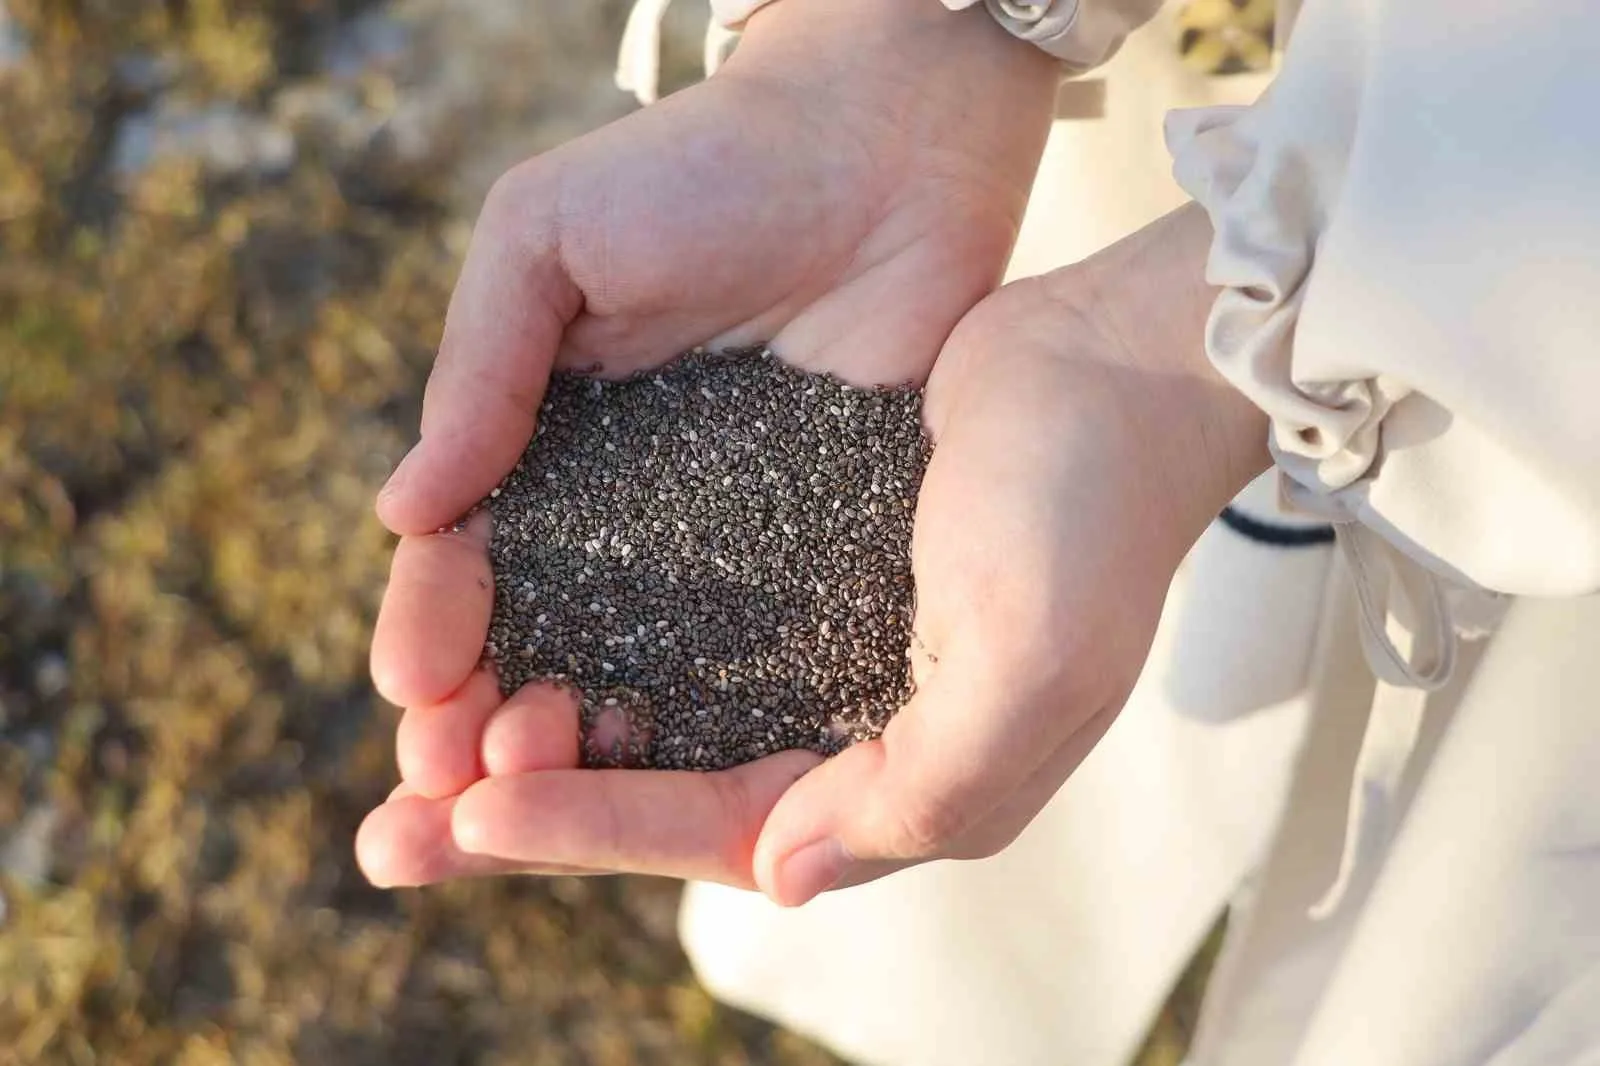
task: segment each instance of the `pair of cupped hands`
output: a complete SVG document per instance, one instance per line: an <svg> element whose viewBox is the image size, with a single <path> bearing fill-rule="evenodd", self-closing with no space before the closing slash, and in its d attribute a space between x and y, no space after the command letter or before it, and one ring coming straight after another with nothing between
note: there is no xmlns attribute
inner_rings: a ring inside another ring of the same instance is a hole
<svg viewBox="0 0 1600 1066"><path fill-rule="evenodd" d="M738 51L715 77L509 172L487 197L450 307L415 446L379 495L379 517L401 538L372 646L372 671L379 693L405 709L396 740L402 785L364 821L356 843L360 865L374 884L399 887L480 875L644 873L754 887L787 906L930 859L988 857L1017 837L1107 729L1139 676L1173 572L1209 520L1264 463L1265 422L1211 370L1204 356L1206 218L1187 208L1084 263L998 289L1048 130L1058 70L1046 56L1007 36L978 8L954 14L927 0L781 0L753 17ZM610 377L657 365L690 346L770 342L783 359L857 383L926 382L925 418L936 447L919 499L912 552L917 588L915 694L881 736L829 759L792 751L720 773L580 769L576 704L556 688L530 684L506 699L480 657L493 601L486 515L441 533L495 486L524 450L551 370L597 366Z"/></svg>

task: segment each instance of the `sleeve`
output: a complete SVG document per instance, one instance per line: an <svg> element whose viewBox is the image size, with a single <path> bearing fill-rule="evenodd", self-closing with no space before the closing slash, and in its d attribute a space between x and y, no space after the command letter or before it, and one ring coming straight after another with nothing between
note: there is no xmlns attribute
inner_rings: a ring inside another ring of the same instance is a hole
<svg viewBox="0 0 1600 1066"><path fill-rule="evenodd" d="M1479 0L1306 0L1277 81L1256 106L1174 113L1167 126L1179 182L1210 214L1215 234L1207 276L1221 291L1208 323L1207 351L1218 369L1267 413L1283 497L1297 510L1323 516L1351 535L1347 553L1357 565L1387 551L1394 576L1420 571L1450 592L1570 597L1600 591L1600 195L1600 138L1594 137L1593 102L1600 98L1600 7L1587 0L1540 0L1515 6Z"/></svg>
<svg viewBox="0 0 1600 1066"><path fill-rule="evenodd" d="M1014 36L1032 43L1062 61L1070 73L1082 73L1110 59L1130 32L1152 18L1165 0L1043 0L1037 4L1013 0L941 0L947 8L958 11L983 3L994 18ZM774 0L712 0L714 19L725 28L736 28L755 11Z"/></svg>

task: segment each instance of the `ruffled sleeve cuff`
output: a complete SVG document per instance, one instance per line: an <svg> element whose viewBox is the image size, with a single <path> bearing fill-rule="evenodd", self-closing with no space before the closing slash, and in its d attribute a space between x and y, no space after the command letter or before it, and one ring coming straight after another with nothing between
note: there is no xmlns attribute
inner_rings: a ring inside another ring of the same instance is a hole
<svg viewBox="0 0 1600 1066"><path fill-rule="evenodd" d="M1362 482L1378 454L1379 427L1393 400L1381 378L1296 384L1292 358L1294 337L1320 225L1308 176L1263 152L1251 127L1252 108L1228 107L1175 112L1168 117L1166 132L1178 183L1208 212L1215 232L1206 277L1221 290L1207 323L1206 347L1217 368L1271 417L1273 456L1287 478L1286 491L1297 501L1323 513L1336 505L1311 502L1310 497L1335 497Z"/></svg>
<svg viewBox="0 0 1600 1066"><path fill-rule="evenodd" d="M1041 3L1028 3L1015 0L943 0L948 8L959 9L983 2L992 16L1013 36L1031 43L1063 62L1069 74L1082 73L1103 64L1118 50L1128 34L1154 16L1164 0L1047 0Z"/></svg>
<svg viewBox="0 0 1600 1066"><path fill-rule="evenodd" d="M1208 212L1215 232L1206 276L1220 291L1207 324L1206 349L1213 364L1270 417L1269 447L1279 474L1281 500L1289 512L1318 517L1333 524L1357 585L1368 658L1379 677L1394 684L1431 690L1445 683L1453 669L1458 631L1473 635L1497 614L1498 599L1401 531L1372 503L1373 485L1380 470L1384 421L1411 390L1383 375L1334 381L1298 379L1294 362L1295 334L1322 226L1314 180L1297 157L1265 148L1253 129L1254 109L1233 107L1174 112L1166 130L1179 184Z"/></svg>
<svg viewBox="0 0 1600 1066"><path fill-rule="evenodd" d="M1037 4L1016 0L941 0L949 10L963 10L981 3L1010 34L1033 44L1063 62L1069 73L1082 73L1103 63L1115 53L1128 33L1154 16L1164 0L1046 0ZM712 0L713 19L724 28L737 29L757 10L774 0Z"/></svg>

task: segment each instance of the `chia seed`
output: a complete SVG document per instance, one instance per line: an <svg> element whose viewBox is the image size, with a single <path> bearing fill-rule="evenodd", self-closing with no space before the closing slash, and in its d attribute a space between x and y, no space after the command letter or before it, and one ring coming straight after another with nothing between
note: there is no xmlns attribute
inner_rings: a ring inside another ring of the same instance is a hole
<svg viewBox="0 0 1600 1066"><path fill-rule="evenodd" d="M653 372L619 382L558 374L550 384L534 436L515 469L483 504L495 521L490 547L496 598L484 656L495 663L506 695L535 679L555 682L580 692L586 764L714 771L795 747L831 754L879 732L912 691L907 651L915 603L909 552L916 498L931 450L921 425L922 394L913 388L866 389L790 367L765 350L717 353L696 350Z"/></svg>

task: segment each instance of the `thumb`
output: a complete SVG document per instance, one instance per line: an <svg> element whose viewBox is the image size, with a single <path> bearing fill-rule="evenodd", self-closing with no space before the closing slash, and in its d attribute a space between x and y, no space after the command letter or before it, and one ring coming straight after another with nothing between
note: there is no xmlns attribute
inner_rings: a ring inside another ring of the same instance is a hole
<svg viewBox="0 0 1600 1066"><path fill-rule="evenodd" d="M547 183L514 170L499 181L484 202L447 315L442 342L425 392L420 439L378 495L378 515L390 530L403 535L427 534L454 521L490 492L513 466L529 441L562 333L582 307L582 295L562 266L551 205L556 200Z"/></svg>
<svg viewBox="0 0 1600 1066"><path fill-rule="evenodd" d="M869 879L903 865L937 857L961 857L961 841L1024 784L1071 733L1074 715L1060 713L1060 698L991 683L983 671L967 669L947 658L934 676L891 721L881 738L856 744L806 775L785 793L765 823L754 854L755 877L763 891L782 906L795 906L830 888Z"/></svg>

